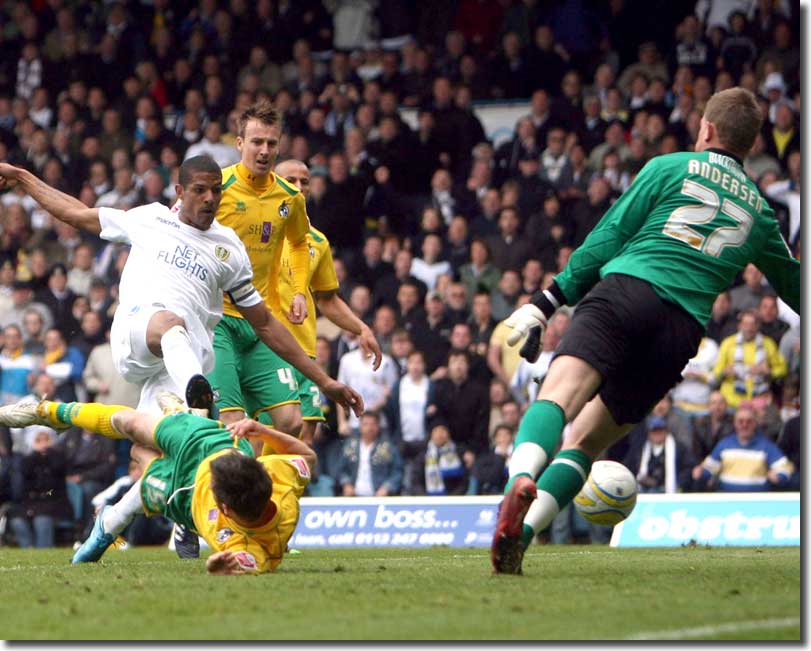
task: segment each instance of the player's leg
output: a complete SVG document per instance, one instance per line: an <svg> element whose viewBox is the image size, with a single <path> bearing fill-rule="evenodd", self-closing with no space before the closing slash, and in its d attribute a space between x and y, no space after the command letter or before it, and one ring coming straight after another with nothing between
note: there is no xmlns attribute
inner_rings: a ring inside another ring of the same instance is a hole
<svg viewBox="0 0 811 651"><path fill-rule="evenodd" d="M524 548L522 544L523 522L537 495L535 479L558 445L566 422L579 414L598 389L602 380L601 374L585 360L577 357L566 355L554 358L536 402L527 410L520 423L513 454L509 464L509 478L504 498L500 506L491 551L491 560L496 572L516 574L520 573Z"/></svg>
<svg viewBox="0 0 811 651"><path fill-rule="evenodd" d="M522 542L525 549L537 533L544 530L564 507L574 499L588 477L592 463L606 449L625 435L634 426L630 423L617 424L599 394L586 405L572 423L571 429L563 443L562 448L537 480L537 497L531 505L523 521Z"/></svg>
<svg viewBox="0 0 811 651"><path fill-rule="evenodd" d="M122 497L114 504L103 510L99 515L102 519L103 531L111 535L113 539L123 531L138 514L143 512L143 504L141 496L141 479L138 479ZM143 469L147 468L150 462L160 457L160 453L156 450L139 444L134 444L130 451L130 456Z"/></svg>
<svg viewBox="0 0 811 651"><path fill-rule="evenodd" d="M215 358L214 369L206 376L213 390L216 407L219 413L219 419L227 425L242 419L246 416L244 409L244 398L240 378L242 371L242 356L240 351L246 347L246 336L244 320L225 315L215 327L213 345ZM256 339L255 333L251 331L252 338Z"/></svg>
<svg viewBox="0 0 811 651"><path fill-rule="evenodd" d="M185 392L190 378L196 375L202 375L202 363L193 343L192 338L186 328L185 321L178 315L168 310L160 310L150 316L145 334L146 345L151 353L158 357L162 357L166 370L179 391Z"/></svg>
<svg viewBox="0 0 811 651"><path fill-rule="evenodd" d="M263 424L269 425L292 436L298 436L302 423L300 406L299 387L296 370L258 339L250 354L244 356L242 365L243 371L240 378L245 396L245 406L248 414Z"/></svg>
<svg viewBox="0 0 811 651"><path fill-rule="evenodd" d="M320 422L326 421L321 408L321 393L319 387L313 382L296 369L294 369L299 388L300 410L302 422L299 434L299 438L310 447L313 447L314 439Z"/></svg>
<svg viewBox="0 0 811 651"><path fill-rule="evenodd" d="M144 512L144 506L142 496L142 479L138 479L116 504L104 506L97 516L90 534L75 553L71 562L75 564L98 561L115 539L127 526L137 514ZM160 419L155 416L127 409L116 412L111 419L111 425L118 431L134 442L130 455L144 468L161 456L154 434L155 429Z"/></svg>
<svg viewBox="0 0 811 651"><path fill-rule="evenodd" d="M300 440L308 445L308 446L313 447L314 440L317 432L320 421L310 420L303 419L299 436Z"/></svg>
<svg viewBox="0 0 811 651"><path fill-rule="evenodd" d="M602 380L601 374L586 360L568 355L555 357L552 363L536 400L522 417L514 444L514 450L509 463L509 478L504 494L509 492L518 477L525 477L534 481L560 442L563 429L568 421L573 419L595 394Z"/></svg>

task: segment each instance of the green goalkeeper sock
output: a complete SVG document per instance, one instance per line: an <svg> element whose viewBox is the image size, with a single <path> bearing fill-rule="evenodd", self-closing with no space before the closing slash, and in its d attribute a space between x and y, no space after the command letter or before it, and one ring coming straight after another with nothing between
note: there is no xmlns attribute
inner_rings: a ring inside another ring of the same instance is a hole
<svg viewBox="0 0 811 651"><path fill-rule="evenodd" d="M505 494L509 491L516 478L521 475L526 475L534 480L538 475L559 444L562 432L566 423L565 414L560 406L550 400L540 400L533 403L527 410L522 418L514 444L514 451L510 461L509 470L510 477L505 489Z"/></svg>
<svg viewBox="0 0 811 651"><path fill-rule="evenodd" d="M531 506L524 520L524 526L531 529L532 535L527 538L526 533L522 538L527 544L536 533L546 529L555 517L578 493L587 479L592 463L588 455L577 449L570 449L559 452L537 481L538 497Z"/></svg>

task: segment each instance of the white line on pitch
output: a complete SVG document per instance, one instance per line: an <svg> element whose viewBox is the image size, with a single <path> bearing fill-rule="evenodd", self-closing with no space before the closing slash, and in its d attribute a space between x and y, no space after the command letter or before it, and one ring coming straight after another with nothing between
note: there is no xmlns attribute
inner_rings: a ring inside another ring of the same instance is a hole
<svg viewBox="0 0 811 651"><path fill-rule="evenodd" d="M667 640L691 638L701 638L726 633L738 633L751 630L787 628L800 625L800 617L788 617L786 618L776 618L752 621L729 622L720 624L686 628L666 630L643 632L632 635L625 639L632 640Z"/></svg>

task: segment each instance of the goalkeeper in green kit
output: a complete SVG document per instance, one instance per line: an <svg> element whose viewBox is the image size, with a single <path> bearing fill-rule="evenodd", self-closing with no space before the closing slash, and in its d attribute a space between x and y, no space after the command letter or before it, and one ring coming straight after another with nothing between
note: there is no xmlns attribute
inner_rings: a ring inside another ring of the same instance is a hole
<svg viewBox="0 0 811 651"><path fill-rule="evenodd" d="M715 94L707 103L694 151L658 156L646 164L630 187L605 214L549 288L515 311L505 322L511 331L506 342L514 346L529 333L521 354L533 361L538 354L537 336L558 306L578 304L572 322L562 339L537 398L524 415L517 434L506 487L491 548L491 559L495 573L520 574L525 547L579 492L597 455L627 433L680 378L685 364L696 352L716 296L727 288L741 269L751 262L762 271L778 294L798 313L800 305L800 263L790 255L773 214L754 183L745 175L742 164L761 128L762 116L754 95L743 88L733 88ZM559 453L552 458L567 421L572 427Z"/></svg>

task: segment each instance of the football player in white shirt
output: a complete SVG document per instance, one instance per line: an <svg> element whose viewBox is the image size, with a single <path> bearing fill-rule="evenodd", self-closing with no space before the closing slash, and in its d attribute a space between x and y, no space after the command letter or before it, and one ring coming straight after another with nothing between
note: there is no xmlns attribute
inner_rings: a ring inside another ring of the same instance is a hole
<svg viewBox="0 0 811 651"><path fill-rule="evenodd" d="M231 299L265 344L315 382L331 400L359 414L364 409L360 394L330 377L305 354L288 330L273 317L252 284L252 269L243 245L233 230L214 221L222 191L221 169L210 156L197 156L183 162L175 190L181 202L177 210L155 203L123 211L107 208L87 208L82 202L47 185L25 169L0 162L0 188L17 183L53 217L110 241L130 244L132 248L121 278L119 303L111 331L111 346L116 367L125 379L141 386L140 410L160 413L155 400L162 390L178 394L193 388L198 392L209 386L202 374L213 368L213 328L222 316L223 292L228 292Z"/></svg>

